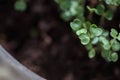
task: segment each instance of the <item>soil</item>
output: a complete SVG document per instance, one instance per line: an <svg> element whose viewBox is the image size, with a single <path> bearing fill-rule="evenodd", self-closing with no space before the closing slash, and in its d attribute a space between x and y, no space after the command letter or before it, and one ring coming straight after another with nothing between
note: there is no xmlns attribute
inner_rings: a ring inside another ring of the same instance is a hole
<svg viewBox="0 0 120 80"><path fill-rule="evenodd" d="M27 0L27 6L28 6L26 11L22 12L14 10L14 6L15 0L0 0L0 44L4 46L4 48L10 52L15 58L27 67L34 72L47 79L48 80L120 80L120 65L119 61L115 63L110 63L101 58L99 54L93 59L89 59L87 55L87 52L83 45L81 45L79 40L72 31L69 25L69 22L66 22L61 19L59 15L60 15L60 10L58 6L54 1L55 0Z"/></svg>

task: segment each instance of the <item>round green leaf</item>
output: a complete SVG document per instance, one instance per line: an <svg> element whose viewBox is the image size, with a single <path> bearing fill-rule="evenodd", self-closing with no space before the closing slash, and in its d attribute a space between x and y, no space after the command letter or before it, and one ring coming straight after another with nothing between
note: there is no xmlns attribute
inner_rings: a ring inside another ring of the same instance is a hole
<svg viewBox="0 0 120 80"><path fill-rule="evenodd" d="M76 32L76 33L78 36L83 33L87 33L87 30L83 28L84 29L81 29L77 31Z"/></svg>
<svg viewBox="0 0 120 80"><path fill-rule="evenodd" d="M120 49L120 43L115 40L114 41L112 45L112 50L115 51L119 51Z"/></svg>
<svg viewBox="0 0 120 80"><path fill-rule="evenodd" d="M110 34L113 38L117 38L118 33L117 30L116 30L113 28L112 27Z"/></svg>
<svg viewBox="0 0 120 80"><path fill-rule="evenodd" d="M90 39L88 35L86 34L83 34L79 35L79 37L80 41L81 39L81 44L86 45L90 42Z"/></svg>
<svg viewBox="0 0 120 80"><path fill-rule="evenodd" d="M105 18L108 20L112 20L113 18L114 12L112 10L108 10L105 14Z"/></svg>
<svg viewBox="0 0 120 80"><path fill-rule="evenodd" d="M14 6L15 10L21 11L25 11L27 7L27 6L26 2L22 0L19 0L15 2Z"/></svg>
<svg viewBox="0 0 120 80"><path fill-rule="evenodd" d="M102 4L98 4L100 5L97 5L95 12L96 14L101 15L103 14L105 10L105 6Z"/></svg>
<svg viewBox="0 0 120 80"><path fill-rule="evenodd" d="M103 48L106 50L110 50L111 46L109 43L107 44L103 44Z"/></svg>
<svg viewBox="0 0 120 80"><path fill-rule="evenodd" d="M88 57L91 59L95 57L95 49L91 49L88 54Z"/></svg>
<svg viewBox="0 0 120 80"><path fill-rule="evenodd" d="M101 52L101 56L106 59L107 59L107 58L109 55L109 50L104 50Z"/></svg>
<svg viewBox="0 0 120 80"><path fill-rule="evenodd" d="M75 19L74 21L70 23L71 28L75 31L79 30L81 26L82 23L81 22L79 19Z"/></svg>
<svg viewBox="0 0 120 80"><path fill-rule="evenodd" d="M110 62L111 60L111 51L109 50L103 50L101 54L101 56L105 59Z"/></svg>
<svg viewBox="0 0 120 80"><path fill-rule="evenodd" d="M102 29L97 27L97 25L93 24L90 26L90 31L92 35L99 36L101 35L103 31L102 30Z"/></svg>
<svg viewBox="0 0 120 80"><path fill-rule="evenodd" d="M61 18L65 20L65 21L69 21L71 19L72 15L71 15L70 11L65 10L67 11L61 13Z"/></svg>
<svg viewBox="0 0 120 80"><path fill-rule="evenodd" d="M93 44L97 44L99 40L98 36L97 38L96 36L92 41L91 43Z"/></svg>
<svg viewBox="0 0 120 80"><path fill-rule="evenodd" d="M111 54L111 59L114 63L115 62L118 60L118 54L114 52L114 53Z"/></svg>

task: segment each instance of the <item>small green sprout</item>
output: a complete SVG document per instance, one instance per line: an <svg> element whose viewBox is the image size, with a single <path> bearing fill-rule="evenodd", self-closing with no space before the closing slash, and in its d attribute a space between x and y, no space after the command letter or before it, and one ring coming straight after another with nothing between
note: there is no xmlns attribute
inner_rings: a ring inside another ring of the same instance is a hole
<svg viewBox="0 0 120 80"><path fill-rule="evenodd" d="M98 4L100 5L97 5L95 12L96 14L101 15L105 12L105 6L102 4Z"/></svg>

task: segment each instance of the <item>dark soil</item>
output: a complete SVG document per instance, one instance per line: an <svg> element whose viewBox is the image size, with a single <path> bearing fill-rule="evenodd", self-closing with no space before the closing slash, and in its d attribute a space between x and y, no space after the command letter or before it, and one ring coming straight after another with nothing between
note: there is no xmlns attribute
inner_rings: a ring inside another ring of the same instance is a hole
<svg viewBox="0 0 120 80"><path fill-rule="evenodd" d="M84 46L81 45L79 40L77 38L73 33L69 25L69 22L65 22L59 17L60 13L60 10L58 6L54 1L55 0L28 0L27 4L28 6L26 11L22 12L14 10L14 4L15 0L0 0L0 43L19 61L27 67L36 73L42 76L48 80L120 80L120 59L118 62L114 63L109 63L102 59L99 54L94 58L95 59L90 60L87 55L87 51L85 50Z"/></svg>

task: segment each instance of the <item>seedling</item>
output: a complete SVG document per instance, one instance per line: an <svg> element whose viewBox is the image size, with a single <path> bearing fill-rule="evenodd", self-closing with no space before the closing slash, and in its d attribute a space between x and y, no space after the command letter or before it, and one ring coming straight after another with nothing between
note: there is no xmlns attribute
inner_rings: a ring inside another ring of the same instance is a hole
<svg viewBox="0 0 120 80"><path fill-rule="evenodd" d="M70 24L70 25L72 29L76 34L80 40L81 44L83 44L86 48L88 51L88 55L90 59L96 57L94 56L98 53L101 53L101 56L107 61L111 62L116 62L118 59L118 52L120 49L120 33L114 28L111 29L111 31L105 30L104 27L104 21L105 19L109 21L113 20L114 14L118 6L120 6L120 0L98 0L98 4L94 7L90 5L88 5L86 6L85 0L55 0L60 6L60 7L62 11L61 13L62 17L65 21L69 21L73 19L74 19ZM94 13L100 17L99 22L96 23L94 19L95 19L93 15L95 15L92 13ZM86 17L85 13L86 9L89 13Z"/></svg>

